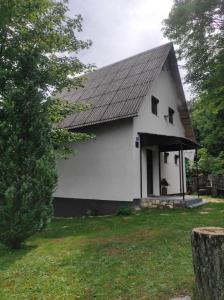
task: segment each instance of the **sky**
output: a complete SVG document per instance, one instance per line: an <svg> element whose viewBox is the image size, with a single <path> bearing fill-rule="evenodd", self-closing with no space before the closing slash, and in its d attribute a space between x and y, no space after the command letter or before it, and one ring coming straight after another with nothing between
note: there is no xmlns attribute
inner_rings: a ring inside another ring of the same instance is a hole
<svg viewBox="0 0 224 300"><path fill-rule="evenodd" d="M80 35L81 39L88 39L92 40L93 44L90 49L81 51L78 56L82 62L94 64L98 67L105 66L128 57L142 52L170 41L163 36L161 29L162 27L162 22L168 15L174 0L69 0L70 15L82 14L83 20L83 31ZM185 93L188 94L187 86L185 84ZM181 71L182 77L184 72Z"/></svg>

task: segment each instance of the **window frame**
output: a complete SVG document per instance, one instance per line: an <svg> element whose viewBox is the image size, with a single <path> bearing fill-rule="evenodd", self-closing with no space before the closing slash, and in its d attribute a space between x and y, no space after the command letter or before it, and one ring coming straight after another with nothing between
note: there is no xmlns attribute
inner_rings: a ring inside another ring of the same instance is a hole
<svg viewBox="0 0 224 300"><path fill-rule="evenodd" d="M173 118L175 111L170 107L168 107L168 116L169 122L170 124L174 124L174 118Z"/></svg>
<svg viewBox="0 0 224 300"><path fill-rule="evenodd" d="M158 115L158 109L159 99L158 99L154 96L152 94L151 99L151 110L152 114L156 115L157 117Z"/></svg>
<svg viewBox="0 0 224 300"><path fill-rule="evenodd" d="M168 164L168 160L169 154L168 152L164 152L164 164Z"/></svg>

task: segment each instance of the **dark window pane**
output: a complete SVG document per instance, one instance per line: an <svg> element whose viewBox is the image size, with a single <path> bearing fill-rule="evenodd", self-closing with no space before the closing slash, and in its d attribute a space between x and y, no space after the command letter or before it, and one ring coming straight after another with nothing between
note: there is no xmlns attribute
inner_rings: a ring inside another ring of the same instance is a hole
<svg viewBox="0 0 224 300"><path fill-rule="evenodd" d="M158 105L159 101L156 97L152 96L151 101L151 110L153 114L158 115Z"/></svg>
<svg viewBox="0 0 224 300"><path fill-rule="evenodd" d="M169 153L165 152L164 155L164 163L168 163L168 159Z"/></svg>
<svg viewBox="0 0 224 300"><path fill-rule="evenodd" d="M169 111L168 109L169 115L169 123L173 124L173 116L175 111L171 108L169 106Z"/></svg>
<svg viewBox="0 0 224 300"><path fill-rule="evenodd" d="M180 155L175 155L174 158L175 164L178 164L179 156Z"/></svg>

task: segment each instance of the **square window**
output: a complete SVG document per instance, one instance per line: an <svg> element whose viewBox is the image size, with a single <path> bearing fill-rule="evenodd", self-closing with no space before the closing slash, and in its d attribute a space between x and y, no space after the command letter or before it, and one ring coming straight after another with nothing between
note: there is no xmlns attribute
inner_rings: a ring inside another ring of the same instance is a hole
<svg viewBox="0 0 224 300"><path fill-rule="evenodd" d="M153 114L158 115L158 105L159 101L156 97L152 96L151 99L151 110Z"/></svg>
<svg viewBox="0 0 224 300"><path fill-rule="evenodd" d="M169 123L173 124L173 116L175 111L171 108L169 107L168 111Z"/></svg>

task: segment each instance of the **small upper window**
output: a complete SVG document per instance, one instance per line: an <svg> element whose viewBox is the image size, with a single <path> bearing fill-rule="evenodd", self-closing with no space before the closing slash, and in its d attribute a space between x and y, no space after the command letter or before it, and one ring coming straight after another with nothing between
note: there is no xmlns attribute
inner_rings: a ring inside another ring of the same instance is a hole
<svg viewBox="0 0 224 300"><path fill-rule="evenodd" d="M168 163L168 159L169 153L165 152L164 155L164 163Z"/></svg>
<svg viewBox="0 0 224 300"><path fill-rule="evenodd" d="M168 111L169 115L168 114L169 118L169 123L173 124L173 116L175 111L171 108L169 107Z"/></svg>
<svg viewBox="0 0 224 300"><path fill-rule="evenodd" d="M151 110L153 114L158 115L158 105L159 101L156 97L152 96L151 99Z"/></svg>

